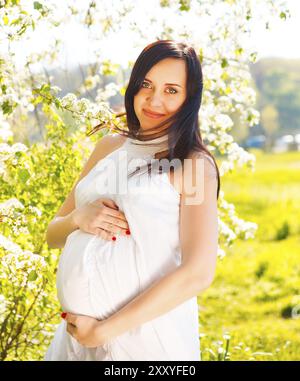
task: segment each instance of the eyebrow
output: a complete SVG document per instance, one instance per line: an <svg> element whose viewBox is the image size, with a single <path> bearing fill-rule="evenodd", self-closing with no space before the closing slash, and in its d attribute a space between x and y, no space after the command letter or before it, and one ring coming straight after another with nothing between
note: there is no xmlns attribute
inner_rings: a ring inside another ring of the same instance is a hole
<svg viewBox="0 0 300 381"><path fill-rule="evenodd" d="M169 85L181 87L180 85L172 83L167 83L164 85ZM152 81L146 78L144 79L152 83Z"/></svg>

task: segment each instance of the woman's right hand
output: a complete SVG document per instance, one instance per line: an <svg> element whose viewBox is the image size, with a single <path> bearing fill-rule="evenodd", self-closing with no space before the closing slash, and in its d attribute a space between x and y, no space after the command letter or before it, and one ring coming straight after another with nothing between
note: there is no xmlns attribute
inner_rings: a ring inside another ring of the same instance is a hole
<svg viewBox="0 0 300 381"><path fill-rule="evenodd" d="M81 230L98 236L107 240L112 240L116 234L126 235L126 230L129 230L129 226L124 213L118 210L118 207L112 199L104 198L100 198L92 202L84 205L78 208L73 211L73 218L75 223Z"/></svg>

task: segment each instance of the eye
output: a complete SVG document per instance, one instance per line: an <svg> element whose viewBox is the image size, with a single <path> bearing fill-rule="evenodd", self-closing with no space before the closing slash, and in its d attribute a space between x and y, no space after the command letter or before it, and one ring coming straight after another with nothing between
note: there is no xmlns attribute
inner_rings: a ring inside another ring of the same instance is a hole
<svg viewBox="0 0 300 381"><path fill-rule="evenodd" d="M167 88L170 89L175 92L171 93L172 94L176 94L177 92L178 91L171 87Z"/></svg>
<svg viewBox="0 0 300 381"><path fill-rule="evenodd" d="M142 88L144 84L149 85L151 85L147 82L143 81L142 86ZM147 87L146 86L146 88L147 88Z"/></svg>
<svg viewBox="0 0 300 381"><path fill-rule="evenodd" d="M141 87L148 88L149 88L148 86L144 86L144 85L148 85L151 86L151 84L145 81L143 81ZM170 94L175 94L179 92L175 89L171 87L166 88L169 89L172 91Z"/></svg>

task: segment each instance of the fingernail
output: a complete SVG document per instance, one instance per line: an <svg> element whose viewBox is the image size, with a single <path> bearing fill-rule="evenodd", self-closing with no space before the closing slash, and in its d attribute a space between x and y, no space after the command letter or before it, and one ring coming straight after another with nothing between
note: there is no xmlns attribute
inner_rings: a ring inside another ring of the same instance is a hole
<svg viewBox="0 0 300 381"><path fill-rule="evenodd" d="M116 238L115 235L114 237L113 235L112 240L114 240L115 242Z"/></svg>
<svg viewBox="0 0 300 381"><path fill-rule="evenodd" d="M62 314L61 312L61 316L64 320L67 315L67 313L63 312Z"/></svg>
<svg viewBox="0 0 300 381"><path fill-rule="evenodd" d="M131 234L129 229L127 229L126 232L127 235Z"/></svg>

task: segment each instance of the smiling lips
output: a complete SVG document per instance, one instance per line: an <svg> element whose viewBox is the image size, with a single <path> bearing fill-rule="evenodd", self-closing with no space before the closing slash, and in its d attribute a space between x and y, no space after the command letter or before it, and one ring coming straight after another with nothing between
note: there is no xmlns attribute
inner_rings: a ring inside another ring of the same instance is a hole
<svg viewBox="0 0 300 381"><path fill-rule="evenodd" d="M144 114L149 117L151 118L158 119L156 118L160 118L165 115L163 114L153 113L145 110L144 108L143 110Z"/></svg>

